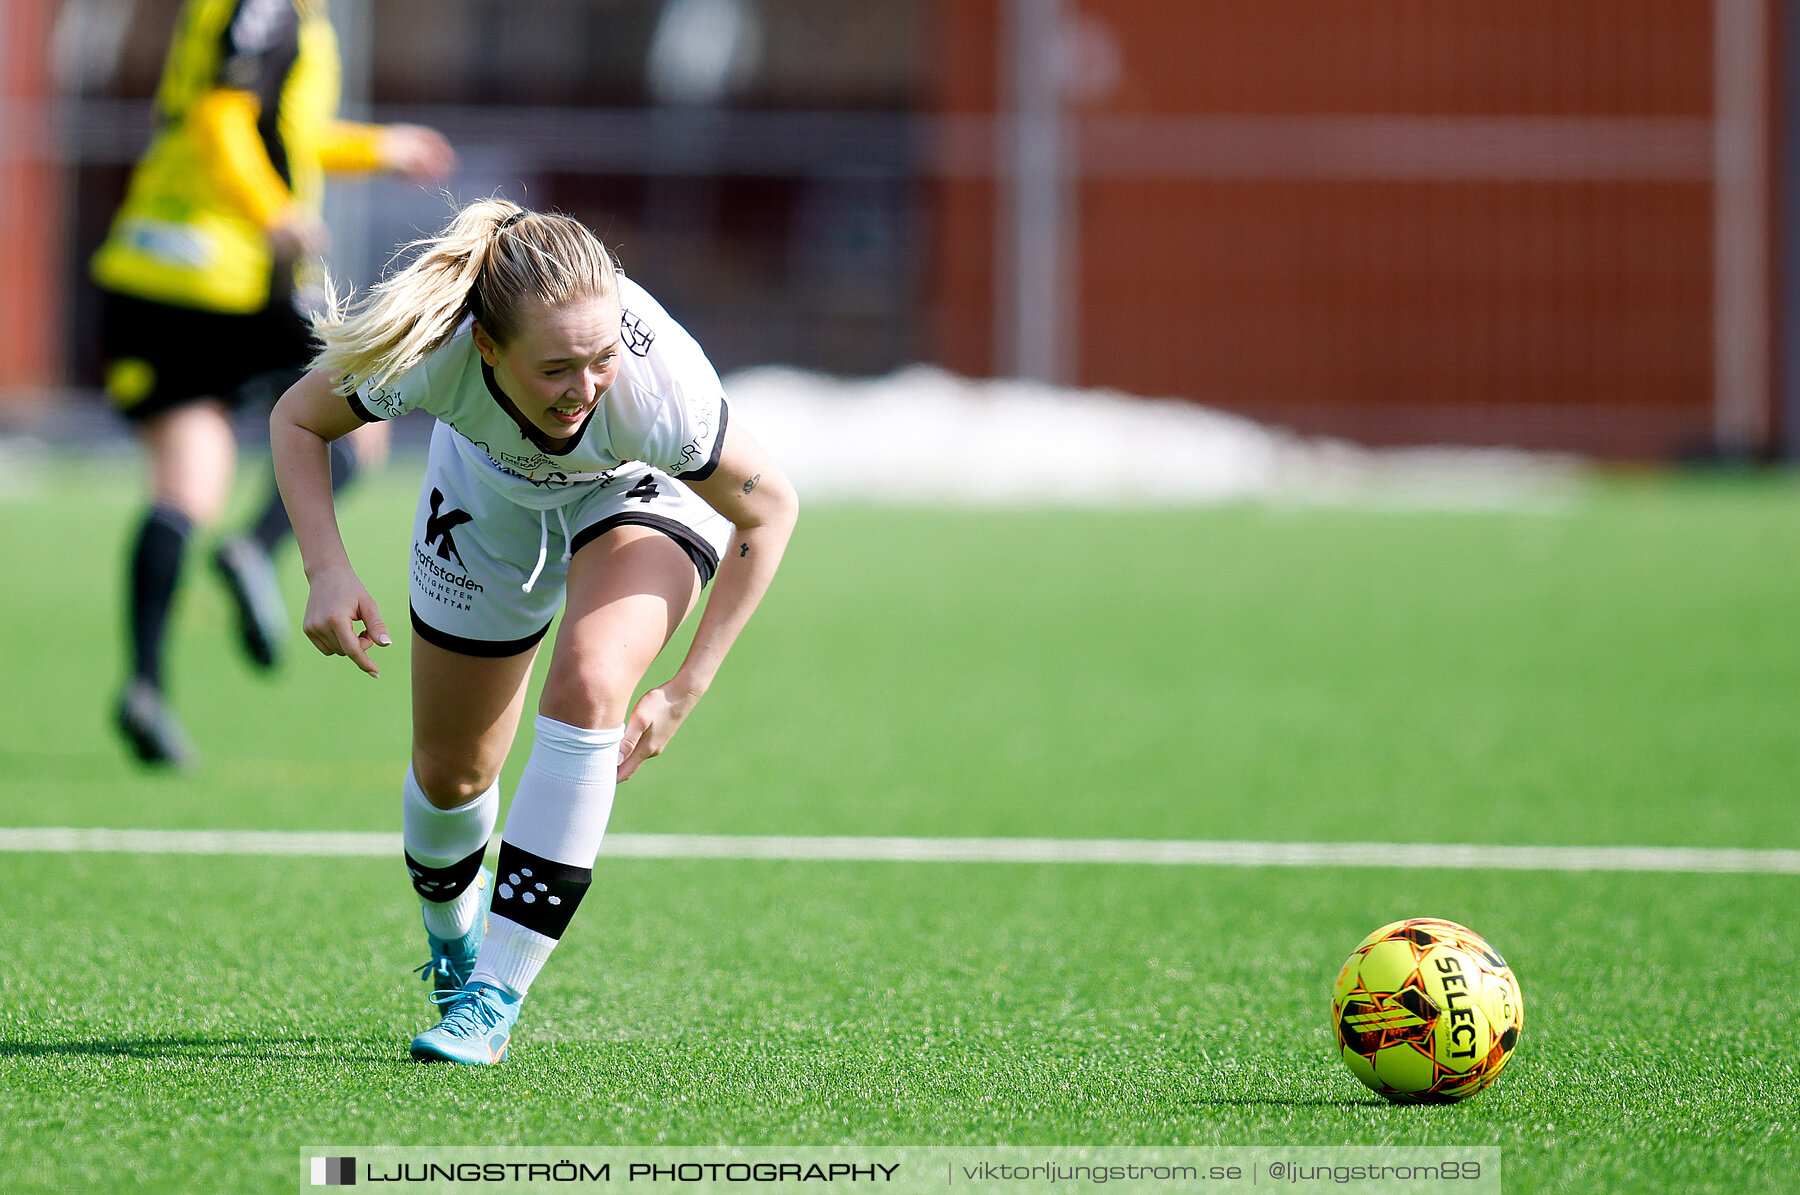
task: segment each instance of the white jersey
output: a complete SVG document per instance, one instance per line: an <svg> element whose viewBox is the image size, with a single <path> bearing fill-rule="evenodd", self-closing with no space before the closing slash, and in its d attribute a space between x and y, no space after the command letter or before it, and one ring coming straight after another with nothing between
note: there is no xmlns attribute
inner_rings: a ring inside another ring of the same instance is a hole
<svg viewBox="0 0 1800 1195"><path fill-rule="evenodd" d="M620 372L568 447L554 453L544 446L558 441L515 415L474 344L470 322L407 373L349 396L350 405L364 421L387 420L414 409L425 409L457 433L457 448L485 481L520 505L542 510L563 505L583 483L607 481L624 463L638 461L683 480L704 480L717 466L729 415L719 377L697 342L642 287L620 275L621 309Z"/></svg>

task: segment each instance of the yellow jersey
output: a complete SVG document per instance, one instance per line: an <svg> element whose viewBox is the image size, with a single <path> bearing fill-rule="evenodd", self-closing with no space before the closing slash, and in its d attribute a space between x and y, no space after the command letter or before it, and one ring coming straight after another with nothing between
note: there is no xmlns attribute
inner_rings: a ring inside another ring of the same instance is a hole
<svg viewBox="0 0 1800 1195"><path fill-rule="evenodd" d="M188 0L182 9L155 99L153 140L133 172L124 201L91 264L92 278L104 289L167 304L238 315L260 311L269 302L274 264L266 233L298 210L316 216L321 206L324 170L369 170L380 166L379 128L335 120L340 84L339 48L323 0Z"/></svg>

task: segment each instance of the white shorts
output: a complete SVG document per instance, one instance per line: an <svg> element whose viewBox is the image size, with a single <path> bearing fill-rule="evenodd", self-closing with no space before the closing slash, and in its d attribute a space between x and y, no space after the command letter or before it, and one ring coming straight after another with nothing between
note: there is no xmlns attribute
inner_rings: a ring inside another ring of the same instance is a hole
<svg viewBox="0 0 1800 1195"><path fill-rule="evenodd" d="M414 632L435 646L470 655L502 658L534 647L543 637L564 599L568 566L564 557L618 526L645 526L666 535L689 554L703 585L710 581L732 532L732 524L685 486L662 471L633 462L593 482L578 482L556 496L556 504L543 510L514 501L481 477L454 445L455 431L441 424L435 429L415 520L412 549L410 599ZM523 588L539 565L541 549L542 568L528 592Z"/></svg>

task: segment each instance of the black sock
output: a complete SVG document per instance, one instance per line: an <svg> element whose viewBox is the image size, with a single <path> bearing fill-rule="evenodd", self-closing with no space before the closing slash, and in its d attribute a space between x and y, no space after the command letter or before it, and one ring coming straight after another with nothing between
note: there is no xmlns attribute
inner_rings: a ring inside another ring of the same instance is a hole
<svg viewBox="0 0 1800 1195"><path fill-rule="evenodd" d="M554 861L516 847L503 838L496 866L492 912L546 937L560 940L592 882L592 870Z"/></svg>
<svg viewBox="0 0 1800 1195"><path fill-rule="evenodd" d="M422 863L406 852L405 859L415 890L421 899L441 904L455 901L476 880L486 852L485 842L471 854L446 866L436 867Z"/></svg>
<svg viewBox="0 0 1800 1195"><path fill-rule="evenodd" d="M192 531L192 520L174 507L159 504L148 511L139 532L132 559L130 629L134 676L162 688L162 650L169 614L180 573L186 542Z"/></svg>
<svg viewBox="0 0 1800 1195"><path fill-rule="evenodd" d="M268 502L249 534L270 555L292 530L287 511L278 490L272 487ZM355 451L347 438L341 438L329 444L333 494L341 491L352 479L357 471L357 460Z"/></svg>

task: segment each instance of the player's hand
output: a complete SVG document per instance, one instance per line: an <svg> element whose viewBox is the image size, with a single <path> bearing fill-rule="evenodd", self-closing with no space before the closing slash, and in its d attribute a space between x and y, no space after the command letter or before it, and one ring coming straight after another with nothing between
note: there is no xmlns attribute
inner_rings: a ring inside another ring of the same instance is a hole
<svg viewBox="0 0 1800 1195"><path fill-rule="evenodd" d="M436 130L425 126L398 123L382 126L382 154L388 169L414 182L429 183L448 177L458 166L457 156L446 138Z"/></svg>
<svg viewBox="0 0 1800 1195"><path fill-rule="evenodd" d="M330 241L329 231L321 219L303 211L291 210L280 222L267 229L265 233L273 255L278 261L293 262L304 256L321 256L328 250Z"/></svg>
<svg viewBox="0 0 1800 1195"><path fill-rule="evenodd" d="M684 694L671 684L647 691L638 702L626 726L620 749L621 755L618 777L619 782L627 781L644 762L661 754L699 698L699 694Z"/></svg>
<svg viewBox="0 0 1800 1195"><path fill-rule="evenodd" d="M303 621L305 635L323 655L346 655L369 675L378 677L380 672L368 655L371 648L388 646L392 643L375 602L352 569L345 567L322 572L313 578ZM364 627L360 633L355 629L358 622Z"/></svg>

